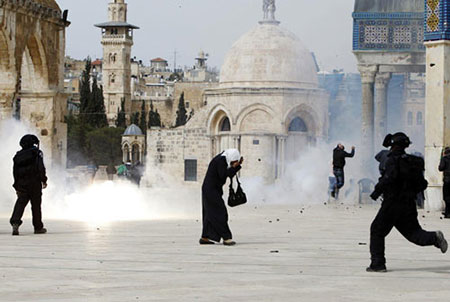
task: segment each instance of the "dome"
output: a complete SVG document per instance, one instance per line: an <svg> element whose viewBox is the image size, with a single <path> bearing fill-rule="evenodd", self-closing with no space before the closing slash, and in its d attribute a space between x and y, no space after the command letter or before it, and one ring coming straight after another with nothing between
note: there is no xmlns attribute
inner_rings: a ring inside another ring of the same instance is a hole
<svg viewBox="0 0 450 302"><path fill-rule="evenodd" d="M232 47L226 56L221 70L220 79L221 87L271 87L318 88L317 69L316 64L312 54L293 33L281 27L276 23L262 23L240 38Z"/></svg>
<svg viewBox="0 0 450 302"><path fill-rule="evenodd" d="M141 129L136 125L134 124L130 124L132 125L128 126L123 135L124 136L136 136L143 135L143 133Z"/></svg>

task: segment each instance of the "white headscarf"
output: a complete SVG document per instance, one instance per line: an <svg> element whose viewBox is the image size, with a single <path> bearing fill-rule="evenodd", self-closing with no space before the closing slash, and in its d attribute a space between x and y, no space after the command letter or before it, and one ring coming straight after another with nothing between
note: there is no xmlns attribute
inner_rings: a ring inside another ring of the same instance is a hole
<svg viewBox="0 0 450 302"><path fill-rule="evenodd" d="M231 167L231 162L238 161L242 158L241 157L240 152L236 149L228 149L223 152L222 155L223 156L225 157L229 168Z"/></svg>

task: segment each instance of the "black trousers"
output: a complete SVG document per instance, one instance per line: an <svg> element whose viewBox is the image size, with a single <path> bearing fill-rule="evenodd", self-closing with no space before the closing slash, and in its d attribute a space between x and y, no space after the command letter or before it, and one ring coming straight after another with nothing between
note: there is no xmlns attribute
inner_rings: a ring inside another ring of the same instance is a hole
<svg viewBox="0 0 450 302"><path fill-rule="evenodd" d="M443 189L443 197L446 205L445 212L446 215L450 215L450 182L444 182Z"/></svg>
<svg viewBox="0 0 450 302"><path fill-rule="evenodd" d="M34 189L27 192L17 192L18 198L15 205L12 216L10 220L11 225L16 224L20 225L23 223L22 218L26 207L29 202L31 202L33 225L35 230L39 230L43 228L41 207L42 199L42 192L40 188L38 189Z"/></svg>
<svg viewBox="0 0 450 302"><path fill-rule="evenodd" d="M406 201L393 201L385 200L381 208L371 226L371 230L370 247L372 266L380 266L386 264L385 253L385 238L394 227L409 241L420 246L432 246L436 244L437 240L436 233L424 231L420 225L417 217L418 215L414 200Z"/></svg>

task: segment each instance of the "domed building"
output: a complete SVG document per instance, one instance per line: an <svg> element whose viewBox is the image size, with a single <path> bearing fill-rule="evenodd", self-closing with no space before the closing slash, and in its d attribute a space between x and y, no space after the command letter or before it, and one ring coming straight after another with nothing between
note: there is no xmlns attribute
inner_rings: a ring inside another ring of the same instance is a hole
<svg viewBox="0 0 450 302"><path fill-rule="evenodd" d="M327 137L328 113L328 95L324 90L319 89L316 64L312 54L294 34L280 26L274 15L274 4L271 13L265 11L265 19L234 43L227 55L221 69L220 82L217 88L204 90L204 106L184 128L178 131L183 137L182 141L185 164L185 181L195 165L195 170L201 178L211 158L227 148L236 148L240 150L249 168L241 171L242 177L261 177L270 182L280 178L287 163L295 160L310 147ZM151 148L172 150L170 158L182 159L173 153L175 141L168 143L162 140L164 130L160 130L159 137L152 131L148 140L149 144L158 144L151 139L159 140L160 144ZM167 155L160 153L155 155L157 164L167 164ZM176 139L171 135L171 140Z"/></svg>
<svg viewBox="0 0 450 302"><path fill-rule="evenodd" d="M131 124L125 131L122 136L122 142L123 162L126 163L136 164L138 162L143 162L145 154L145 147L146 149L145 140L145 135L139 127L135 124Z"/></svg>

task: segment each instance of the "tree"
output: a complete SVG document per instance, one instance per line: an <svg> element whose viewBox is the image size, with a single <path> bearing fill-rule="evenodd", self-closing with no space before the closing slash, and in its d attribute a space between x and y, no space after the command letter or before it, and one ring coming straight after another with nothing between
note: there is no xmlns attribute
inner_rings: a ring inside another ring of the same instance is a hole
<svg viewBox="0 0 450 302"><path fill-rule="evenodd" d="M88 151L90 155L90 159L97 165L107 165L112 164L116 165L121 163L122 159L122 152L121 145L122 135L125 130L124 128L117 128L103 127L105 128L96 129L87 134L87 138L88 146Z"/></svg>
<svg viewBox="0 0 450 302"><path fill-rule="evenodd" d="M132 114L131 119L131 124L139 125L139 116L140 116L139 112L136 112Z"/></svg>
<svg viewBox="0 0 450 302"><path fill-rule="evenodd" d="M140 121L139 126L145 135L147 128L147 121L146 119L147 115L145 106L145 102L146 101L142 100L141 110L140 117Z"/></svg>
<svg viewBox="0 0 450 302"><path fill-rule="evenodd" d="M182 92L179 101L178 109L176 113L176 118L175 127L177 127L185 125L187 122L187 118L188 118L186 109L185 104L184 96L184 92Z"/></svg>
<svg viewBox="0 0 450 302"><path fill-rule="evenodd" d="M120 111L118 108L118 113L116 121L116 127L121 128L126 128L126 120L125 105L125 100L122 100L121 102L121 106Z"/></svg>
<svg viewBox="0 0 450 302"><path fill-rule="evenodd" d="M96 77L93 76L91 97L89 98L89 102L85 113L87 117L86 120L92 127L97 128L102 128L107 126L108 124L105 110L103 92L103 88L98 86Z"/></svg>
<svg viewBox="0 0 450 302"><path fill-rule="evenodd" d="M90 103L91 95L90 75L91 73L91 59L88 57L86 60L85 69L82 74L81 80L80 83L80 115L82 119L86 119L86 114Z"/></svg>
<svg viewBox="0 0 450 302"><path fill-rule="evenodd" d="M161 119L157 109L154 112L154 108L153 103L151 100L150 107L149 116L149 120L148 124L149 128L154 127L161 127Z"/></svg>

